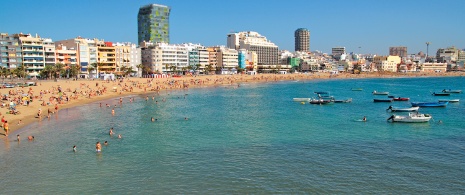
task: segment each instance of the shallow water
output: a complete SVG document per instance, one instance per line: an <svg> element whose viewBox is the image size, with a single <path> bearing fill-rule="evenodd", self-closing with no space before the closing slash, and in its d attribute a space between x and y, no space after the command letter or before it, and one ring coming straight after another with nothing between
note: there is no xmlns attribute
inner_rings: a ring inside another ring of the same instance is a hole
<svg viewBox="0 0 465 195"><path fill-rule="evenodd" d="M99 108L99 102L75 108L61 110L49 120L33 124L19 131L23 139L19 144L14 137L2 139L0 147L0 194L53 193L57 194L108 193L140 193L187 194L250 193L256 194L273 193L397 193L460 194L465 192L465 126L463 102L451 103L445 108L421 108L419 112L431 114L434 118L429 123L417 124L402 124L385 122L391 113L385 111L388 106L410 106L409 102L373 103L372 90L389 91L392 95L410 97L412 101L433 101L446 98L432 96L431 92L438 92L443 89L462 89L465 79L461 77L443 78L412 78L291 81L263 84L244 83L240 87L226 86L149 94L149 100L145 101L146 95L136 96L132 104L126 96L121 106L116 99L101 102L117 105L115 117L111 115L111 108ZM338 99L353 98L353 103L325 105L300 104L291 100L295 97L314 97L313 91L328 91ZM104 146L101 153L95 154L95 142L109 141L109 146ZM109 137L108 132L112 126L116 134L122 134L123 138ZM450 98L465 101L464 94L453 94ZM368 122L354 122L364 116L368 118ZM31 142L25 139L29 134L37 138ZM351 91L350 88L363 88L363 91ZM77 146L77 153L72 151L73 144ZM157 118L157 122L150 122L151 117Z"/></svg>

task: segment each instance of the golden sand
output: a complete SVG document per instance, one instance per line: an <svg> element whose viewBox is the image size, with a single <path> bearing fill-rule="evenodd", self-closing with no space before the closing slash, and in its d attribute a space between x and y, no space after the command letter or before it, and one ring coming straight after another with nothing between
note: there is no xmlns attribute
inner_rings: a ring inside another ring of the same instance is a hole
<svg viewBox="0 0 465 195"><path fill-rule="evenodd" d="M60 110L107 99L132 95L148 93L159 91L184 89L200 87L209 87L223 85L234 85L245 82L275 82L287 80L335 79L356 78L402 77L437 76L464 76L465 73L459 72L453 73L393 73L385 74L378 73L344 74L330 75L329 73L289 74L270 74L248 75L243 74L235 75L216 75L186 76L171 78L126 78L113 81L91 80L82 80L36 81L37 86L26 87L6 88L0 89L0 95L8 94L8 100L1 100L6 105L0 109L0 116L7 120L10 128L9 134L12 135L12 133L28 124L41 120L47 120L48 110L55 112L55 106L58 106L58 112L53 114L60 114ZM16 98L25 98L25 94L32 94L33 100L29 105L16 105L16 109L21 114L9 114L9 100ZM38 117L39 108L41 111L41 117ZM2 136L5 131L0 131ZM61 95L62 101L58 100ZM5 78L5 82L10 81Z"/></svg>

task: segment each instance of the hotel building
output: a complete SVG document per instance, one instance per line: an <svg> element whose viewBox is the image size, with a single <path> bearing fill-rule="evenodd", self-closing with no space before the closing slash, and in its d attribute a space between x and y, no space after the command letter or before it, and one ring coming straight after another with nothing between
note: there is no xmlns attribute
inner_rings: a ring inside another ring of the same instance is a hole
<svg viewBox="0 0 465 195"><path fill-rule="evenodd" d="M232 33L227 35L227 47L233 49L237 50L241 49L245 49L248 51L253 51L257 53L258 59L258 65L277 65L279 56L278 51L278 46L270 41L265 37L256 32L250 31L243 31L245 32Z"/></svg>
<svg viewBox="0 0 465 195"><path fill-rule="evenodd" d="M154 4L151 4L140 7L138 14L138 44L140 44L144 41L147 42L158 43L162 42L165 43L169 43L169 23L170 7L163 5Z"/></svg>

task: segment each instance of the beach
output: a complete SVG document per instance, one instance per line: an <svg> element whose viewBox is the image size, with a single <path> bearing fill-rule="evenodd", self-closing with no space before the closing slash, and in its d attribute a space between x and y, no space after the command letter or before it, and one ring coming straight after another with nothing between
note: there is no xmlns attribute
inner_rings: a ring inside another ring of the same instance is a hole
<svg viewBox="0 0 465 195"><path fill-rule="evenodd" d="M34 80L36 86L8 88L0 89L3 98L0 110L0 117L4 117L10 126L9 135L27 125L40 120L46 120L48 115L59 114L61 109L74 107L98 101L132 95L137 95L164 91L169 90L176 90L203 87L218 87L227 86L240 87L240 83L275 82L290 80L334 79L371 78L394 77L434 77L457 76L465 76L464 72L434 73L428 73L421 72L417 73L370 73L354 74L342 73L334 75L327 73L308 73L286 74L268 74L248 75L244 74L228 75L207 75L195 76L187 75L179 77L163 78L137 78L131 77L119 79L112 81L106 81L95 79L91 80L81 79ZM16 104L15 109L21 113L11 115L9 105L12 101ZM26 102L31 96L33 101ZM5 136L4 130L0 135ZM3 82L10 82L6 78Z"/></svg>

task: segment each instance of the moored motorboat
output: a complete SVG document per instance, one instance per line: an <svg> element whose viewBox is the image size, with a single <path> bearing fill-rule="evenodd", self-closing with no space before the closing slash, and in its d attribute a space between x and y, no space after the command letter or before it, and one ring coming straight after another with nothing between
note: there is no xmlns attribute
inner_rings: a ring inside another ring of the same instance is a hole
<svg viewBox="0 0 465 195"><path fill-rule="evenodd" d="M453 103L458 102L461 100L459 99L439 99L438 102L452 102Z"/></svg>
<svg viewBox="0 0 465 195"><path fill-rule="evenodd" d="M373 90L373 95L387 95L390 93L388 92L379 92L375 90L374 92Z"/></svg>
<svg viewBox="0 0 465 195"><path fill-rule="evenodd" d="M390 99L374 99L374 102L391 102L394 100Z"/></svg>
<svg viewBox="0 0 465 195"><path fill-rule="evenodd" d="M408 116L394 115L393 115L387 119L388 121L391 120L392 122L396 122L413 123L419 123L428 122L432 117L431 115L427 114L413 113L409 113Z"/></svg>
<svg viewBox="0 0 465 195"><path fill-rule="evenodd" d="M328 104L333 102L332 100L318 99L313 99L308 102L311 104Z"/></svg>
<svg viewBox="0 0 465 195"><path fill-rule="evenodd" d="M437 96L450 96L450 93L439 93L433 92L432 95Z"/></svg>
<svg viewBox="0 0 465 195"><path fill-rule="evenodd" d="M449 102L413 102L411 103L412 107L418 107L416 106L421 107L446 107Z"/></svg>
<svg viewBox="0 0 465 195"><path fill-rule="evenodd" d="M420 107L416 106L418 107L403 108L397 107L388 106L390 107L386 110L391 110L391 112L416 112L418 111Z"/></svg>
<svg viewBox="0 0 465 195"><path fill-rule="evenodd" d="M393 98L393 101L408 101L411 99L409 98L405 98L399 97L397 98Z"/></svg>
<svg viewBox="0 0 465 195"><path fill-rule="evenodd" d="M352 91L362 91L364 89L360 88L351 88Z"/></svg>
<svg viewBox="0 0 465 195"><path fill-rule="evenodd" d="M293 98L293 101L303 102L307 102L311 100L311 98Z"/></svg>
<svg viewBox="0 0 465 195"><path fill-rule="evenodd" d="M445 93L460 93L463 91L461 90L452 90L450 89L446 90L448 89L443 89L442 92Z"/></svg>

